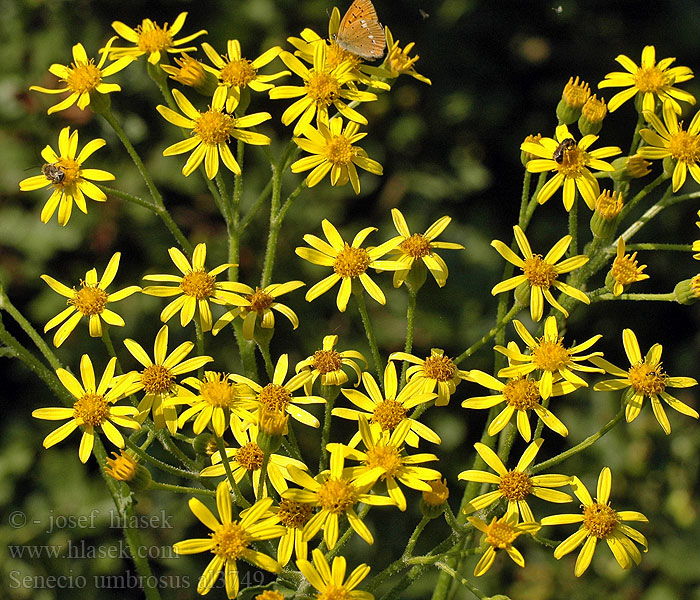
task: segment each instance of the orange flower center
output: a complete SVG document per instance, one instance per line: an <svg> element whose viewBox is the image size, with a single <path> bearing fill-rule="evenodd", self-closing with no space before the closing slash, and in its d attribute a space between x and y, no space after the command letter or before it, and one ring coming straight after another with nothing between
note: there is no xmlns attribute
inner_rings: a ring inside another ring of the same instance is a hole
<svg viewBox="0 0 700 600"><path fill-rule="evenodd" d="M80 62L76 64L72 63L68 70L68 74L64 80L71 92L80 94L89 93L96 89L101 82L102 75L101 71L94 63L94 59L89 59L89 62L85 63Z"/></svg>
<svg viewBox="0 0 700 600"><path fill-rule="evenodd" d="M431 247L430 242L424 235L416 233L402 242L399 247L402 252L415 259L422 258L431 254Z"/></svg>
<svg viewBox="0 0 700 600"><path fill-rule="evenodd" d="M341 85L335 77L328 73L323 71L320 72L312 71L308 79L305 83L306 94L315 102L318 107L326 107L330 105L338 99Z"/></svg>
<svg viewBox="0 0 700 600"><path fill-rule="evenodd" d="M206 299L213 295L216 285L215 286L216 278L208 274L204 268L199 268L188 273L183 277L180 286L184 294L193 297L197 300Z"/></svg>
<svg viewBox="0 0 700 600"><path fill-rule="evenodd" d="M332 42L328 48L327 47L326 61L325 65L328 70L332 70L343 62L348 61L352 62L356 66L361 63L361 59L357 56L339 46L336 42Z"/></svg>
<svg viewBox="0 0 700 600"><path fill-rule="evenodd" d="M212 406L224 408L230 407L234 402L236 398L236 394L234 386L228 380L227 376L223 374L218 374L214 375L210 375L207 379L201 386L199 391L202 399Z"/></svg>
<svg viewBox="0 0 700 600"><path fill-rule="evenodd" d="M236 119L230 115L226 114L221 111L210 108L208 111L199 114L192 132L202 140L205 145L217 145L225 143L229 140L231 133L235 126Z"/></svg>
<svg viewBox="0 0 700 600"><path fill-rule="evenodd" d="M690 164L694 164L700 161L700 137L691 134L683 130L681 130L672 135L669 141L669 150L673 158L679 161Z"/></svg>
<svg viewBox="0 0 700 600"><path fill-rule="evenodd" d="M320 374L324 375L328 373L337 371L341 368L342 360L341 354L334 350L317 350L313 356L313 366Z"/></svg>
<svg viewBox="0 0 700 600"><path fill-rule="evenodd" d="M538 254L526 259L522 267L525 276L531 285L542 288L549 288L556 280L558 276L555 266L546 262L541 255Z"/></svg>
<svg viewBox="0 0 700 600"><path fill-rule="evenodd" d="M171 78L185 85L192 87L202 84L206 78L206 74L200 62L183 52L182 58L176 57L173 59L180 68L169 72Z"/></svg>
<svg viewBox="0 0 700 600"><path fill-rule="evenodd" d="M259 394L259 400L266 410L280 413L284 413L288 404L291 402L292 398L291 394L285 387L273 383L269 383L263 388Z"/></svg>
<svg viewBox="0 0 700 600"><path fill-rule="evenodd" d="M622 194L621 192L611 192L608 190L604 190L598 197L596 201L595 208L596 212L600 214L605 220L611 220L617 217L620 213L624 205Z"/></svg>
<svg viewBox="0 0 700 600"><path fill-rule="evenodd" d="M450 358L440 355L432 355L426 359L423 368L424 374L426 378L433 379L439 382L446 382L452 380L456 371L456 367L454 363Z"/></svg>
<svg viewBox="0 0 700 600"><path fill-rule="evenodd" d="M646 396L657 395L665 390L667 377L661 368L661 362L655 365L651 365L645 361L629 368L628 374L628 378L633 388L636 392L644 394Z"/></svg>
<svg viewBox="0 0 700 600"><path fill-rule="evenodd" d="M638 262L636 259L636 252L630 256L629 254L615 258L611 271L612 277L618 282L623 285L627 285L639 280L642 269L638 268Z"/></svg>
<svg viewBox="0 0 700 600"><path fill-rule="evenodd" d="M81 288L72 298L68 299L67 304L74 306L76 310L86 316L102 314L109 297L107 293L96 285L92 286L83 283Z"/></svg>
<svg viewBox="0 0 700 600"><path fill-rule="evenodd" d="M106 461L105 471L109 476L118 481L131 481L135 476L138 469L138 463L128 454L121 450L119 454L112 452L112 458L108 457Z"/></svg>
<svg viewBox="0 0 700 600"><path fill-rule="evenodd" d="M311 517L314 508L309 504L294 501L282 498L279 503L279 509L277 515L281 523L288 528L302 529Z"/></svg>
<svg viewBox="0 0 700 600"><path fill-rule="evenodd" d="M255 78L257 71L252 65L252 62L244 58L230 61L220 70L220 77L223 82L228 85L241 87L245 87L249 82Z"/></svg>
<svg viewBox="0 0 700 600"><path fill-rule="evenodd" d="M499 490L505 499L516 502L524 500L530 493L532 489L532 483L529 476L522 472L518 471L511 471L500 477Z"/></svg>
<svg viewBox="0 0 700 600"><path fill-rule="evenodd" d="M371 260L368 253L365 249L351 246L346 242L344 248L338 252L333 264L333 268L336 274L343 278L355 278L366 272Z"/></svg>
<svg viewBox="0 0 700 600"><path fill-rule="evenodd" d="M141 51L150 53L171 48L173 44L172 36L166 26L164 29L153 23L145 27L139 26L135 29L138 36L138 47Z"/></svg>
<svg viewBox="0 0 700 600"><path fill-rule="evenodd" d="M587 163L588 157L587 153L574 144L563 150L561 156L561 162L557 161L557 170L566 177L570 177L574 178L580 176Z"/></svg>
<svg viewBox="0 0 700 600"><path fill-rule="evenodd" d="M407 411L400 403L393 399L385 399L375 407L373 414L371 418L371 422L380 424L382 430L389 431L393 431L406 417Z"/></svg>
<svg viewBox="0 0 700 600"><path fill-rule="evenodd" d="M109 415L109 409L110 405L103 395L94 393L86 393L74 403L73 407L74 411L74 419L80 420L87 425L98 426L105 422Z"/></svg>
<svg viewBox="0 0 700 600"><path fill-rule="evenodd" d="M167 368L162 365L154 364L144 369L141 374L141 381L147 394L165 394L170 392L175 378L172 372Z"/></svg>
<svg viewBox="0 0 700 600"><path fill-rule="evenodd" d="M503 549L509 547L515 540L519 534L512 526L505 522L501 521L493 521L488 527L488 531L486 534L486 542L490 545L495 548Z"/></svg>
<svg viewBox="0 0 700 600"><path fill-rule="evenodd" d="M390 67L393 72L406 73L419 58L419 56L409 57L408 53L404 50L402 50L397 47L395 51L391 52L389 57Z"/></svg>
<svg viewBox="0 0 700 600"><path fill-rule="evenodd" d="M662 90L670 84L669 78L664 72L664 71L655 66L650 67L640 67L634 75L635 87L643 92L655 93Z"/></svg>
<svg viewBox="0 0 700 600"><path fill-rule="evenodd" d="M236 451L234 458L237 463L245 468L249 471L255 471L260 469L263 463L264 453L257 444L253 442L248 442Z"/></svg>
<svg viewBox="0 0 700 600"><path fill-rule="evenodd" d="M328 161L335 165L347 165L352 162L352 158L356 155L356 150L348 139L342 135L334 136L326 143L325 154Z"/></svg>
<svg viewBox="0 0 700 600"><path fill-rule="evenodd" d="M403 462L400 454L396 447L386 445L378 445L367 450L366 455L366 465L370 468L379 467L385 471L381 477L383 479L395 476L403 466Z"/></svg>
<svg viewBox="0 0 700 600"><path fill-rule="evenodd" d="M317 491L318 503L322 508L328 511L332 514L343 514L358 501L358 493L357 489L350 481L340 478L335 478L331 477L324 482Z"/></svg>
<svg viewBox="0 0 700 600"><path fill-rule="evenodd" d="M506 402L516 410L531 410L538 404L540 399L539 386L537 382L526 378L516 378L508 381L502 392Z"/></svg>
<svg viewBox="0 0 700 600"><path fill-rule="evenodd" d="M251 535L242 527L236 522L224 524L210 535L214 544L211 550L212 553L226 560L235 560L241 557L251 542Z"/></svg>
<svg viewBox="0 0 700 600"><path fill-rule="evenodd" d="M543 337L538 340L538 344L532 350L532 361L538 369L553 372L557 371L569 361L569 352L563 347L561 338L557 338L551 339Z"/></svg>
<svg viewBox="0 0 700 600"><path fill-rule="evenodd" d="M255 292L246 296L251 305L245 308L247 311L261 313L269 309L276 300L271 295L256 287Z"/></svg>
<svg viewBox="0 0 700 600"><path fill-rule="evenodd" d="M583 515L583 525L588 531L590 535L600 539L606 539L615 529L620 521L618 515L610 506L595 501L594 503L584 508Z"/></svg>

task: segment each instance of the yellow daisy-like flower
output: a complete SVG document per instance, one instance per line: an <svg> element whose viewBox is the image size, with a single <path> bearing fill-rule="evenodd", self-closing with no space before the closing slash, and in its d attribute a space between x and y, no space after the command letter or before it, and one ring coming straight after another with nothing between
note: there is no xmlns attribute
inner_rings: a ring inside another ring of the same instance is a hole
<svg viewBox="0 0 700 600"><path fill-rule="evenodd" d="M251 474L254 494L262 493L262 497L269 495L267 488L260 490L260 483L264 458L264 452L257 443L258 429L257 425L252 425L244 431L233 431L240 448L226 448L227 461L235 482L239 484L247 474ZM303 470L308 469L303 462L281 454L271 453L268 458L266 477L280 496L288 489L287 479L291 479L287 468L291 466ZM216 451L211 458L212 465L203 469L199 474L204 477L218 477L226 475L226 468L222 460L221 453Z"/></svg>
<svg viewBox="0 0 700 600"><path fill-rule="evenodd" d="M324 40L314 42L313 68L309 69L294 55L286 51L280 52L280 57L287 67L303 80L303 86L278 86L268 92L271 99L300 98L285 110L281 119L285 126L298 119L294 129L294 135L301 134L316 116L318 122L329 122L329 109L332 105L346 119L361 124L367 124L367 119L343 101L364 102L376 100L377 96L372 93L345 86L358 79L353 61L347 60L330 69L327 63L328 48Z"/></svg>
<svg viewBox="0 0 700 600"><path fill-rule="evenodd" d="M647 265L638 266L638 261L636 260L637 252L630 254L625 254L625 241L621 236L618 240L616 257L610 271L610 275L614 281L613 292L614 296L620 296L624 290L624 288L632 283L648 279L650 275L642 273Z"/></svg>
<svg viewBox="0 0 700 600"><path fill-rule="evenodd" d="M202 48L215 67L204 66L204 68L216 76L219 82L213 99L214 104L223 104L218 96L222 96L225 100L226 111L231 113L239 106L241 95L249 89L258 92L268 91L275 87L271 82L290 74L287 70L271 74L259 74L259 69L267 65L279 55L282 49L278 46L269 49L253 61L242 57L240 42L236 40L227 40L227 55L221 55L208 43L203 43Z"/></svg>
<svg viewBox="0 0 700 600"><path fill-rule="evenodd" d="M523 284L530 288L530 313L533 320L538 322L543 317L544 299L568 318L568 312L555 300L550 288L555 289L586 304L591 304L588 296L583 292L559 280L560 275L576 270L588 262L589 256L579 255L568 258L557 264L558 260L567 252L572 240L572 235L567 235L560 239L546 255L533 254L527 237L519 226L515 225L513 229L516 241L524 258L519 257L504 243L495 239L490 243L504 259L521 269L523 273L500 282L491 291L492 295L511 290Z"/></svg>
<svg viewBox="0 0 700 600"><path fill-rule="evenodd" d="M341 118L335 118L328 123L318 119L318 130L309 124L300 130L305 137L294 137L293 141L302 149L311 154L294 162L291 167L292 172L297 173L313 169L306 179L308 187L316 186L330 171L331 186L344 185L350 182L356 194L360 193L360 183L356 166L377 175L383 175L382 165L369 157L363 149L353 144L365 137L367 133L358 133L359 123L348 122L343 131Z"/></svg>
<svg viewBox="0 0 700 600"><path fill-rule="evenodd" d="M417 448L420 437L435 444L441 444L441 439L438 434L426 425L408 416L410 410L435 398L437 394L422 391L420 384L410 383L398 391L398 379L394 363L389 361L384 371L383 392L372 375L366 371L362 375L362 381L367 394L351 389L342 389L343 395L361 410L357 410L339 407L332 410L332 415L342 418L357 421L361 415L368 419L370 426L375 429L375 433L394 431L403 420L410 422L410 429L406 437L406 444ZM359 431L350 442L350 446L354 446L360 439Z"/></svg>
<svg viewBox="0 0 700 600"><path fill-rule="evenodd" d="M541 527L540 523L530 522L517 524L517 514L505 515L499 519L494 517L489 525L480 519L473 517L467 517L468 521L477 529L483 533L483 542L487 547L475 568L474 575L480 576L487 572L493 563L498 549L504 549L517 566L524 567L525 563L524 557L513 545L514 541L522 534L535 534Z"/></svg>
<svg viewBox="0 0 700 600"><path fill-rule="evenodd" d="M314 427L319 427L320 423L317 418L304 409L300 408L297 404L305 404L326 403L323 397L307 395L301 396L293 396L293 392L304 386L311 376L309 372L305 371L296 374L285 383L285 379L288 372L288 354L283 354L278 360L273 373L272 382L264 386L244 376L232 374L233 381L246 384L256 393L256 400L263 410L289 414L294 419L304 424Z"/></svg>
<svg viewBox="0 0 700 600"><path fill-rule="evenodd" d="M519 320L512 320L516 331L529 350L529 354L522 354L516 345L494 346L495 350L507 356L514 363L500 370L498 376L511 378L525 376L534 371L540 371L539 392L544 401L553 395L553 385L556 374L577 387L588 387L587 382L573 372L603 372L600 368L579 364L594 357L603 355L601 351L583 355L578 354L588 349L603 336L598 334L579 344L568 349L563 346L563 338L559 336L556 318L551 316L545 320L543 336L536 340Z"/></svg>
<svg viewBox="0 0 700 600"><path fill-rule="evenodd" d="M334 348L338 341L338 335L328 335L323 337L322 348L309 357L298 363L295 368L295 372L307 371L311 372L311 377L305 385L305 392L309 394L316 379L321 376L321 386L339 386L345 384L348 380L348 375L341 369L344 365L349 366L355 373L358 380L355 387L359 385L362 375L362 369L356 361L363 361L365 370L368 364L366 359L359 351L349 350L339 352Z"/></svg>
<svg viewBox="0 0 700 600"><path fill-rule="evenodd" d="M638 148L638 155L644 158L655 159L663 159L670 156L675 162L672 177L673 192L678 191L685 182L688 171L696 182L700 183L700 128L700 112L696 113L685 131L678 120L678 116L669 104L665 104L663 110L663 123L655 114L645 111L644 116L656 131L646 128L639 131L647 145Z"/></svg>
<svg viewBox="0 0 700 600"><path fill-rule="evenodd" d="M113 424L132 429L139 429L141 425L134 419L137 409L132 406L114 406L114 403L126 396L134 376L130 375L117 380L114 376L117 358L110 359L100 380L97 384L92 363L88 355L84 354L81 359L80 366L81 383L75 376L65 369L59 368L56 373L62 384L77 399L72 408L62 407L36 409L31 413L34 418L50 420L71 419L46 436L43 442L43 447L48 448L63 440L80 426L84 427L79 449L79 458L83 464L87 461L94 447L95 428L99 427L109 440L117 447L123 448L125 444L123 436Z"/></svg>
<svg viewBox="0 0 700 600"><path fill-rule="evenodd" d="M670 377L662 370L661 363L662 346L657 343L651 347L645 357L642 357L637 338L632 329L624 329L623 334L623 345L631 366L628 370L624 370L601 358L592 358L592 362L617 378L599 382L594 387L594 391L611 391L624 389L625 414L627 422L631 422L639 415L645 398L650 398L654 415L666 434L670 434L671 426L660 399L664 400L674 410L697 419L699 418L698 412L668 393L665 388L685 388L697 385L697 381L689 377Z"/></svg>
<svg viewBox="0 0 700 600"><path fill-rule="evenodd" d="M263 553L251 548L252 543L277 538L285 534L285 528L277 523L277 517L269 517L269 510L272 504L272 498L261 499L242 513L240 520L233 520L230 493L226 482L221 482L216 489L216 502L219 519L199 500L193 497L188 502L191 511L211 532L207 538L191 539L178 542L173 545L173 550L178 554L191 554L209 551L214 555L199 579L196 592L203 595L207 594L216 583L220 573L223 568L227 598L232 599L237 597L240 585L236 561L242 559L262 569L275 573L281 572L281 565L272 558Z"/></svg>
<svg viewBox="0 0 700 600"><path fill-rule="evenodd" d="M124 340L124 344L129 352L145 368L140 371L127 391L128 396L143 389L146 393L138 406L138 420L142 423L151 411L156 428L160 429L166 426L173 434L177 429L177 414L174 406L165 402L168 397L183 393L184 389L177 385L175 378L179 375L196 370L213 360L211 356L201 356L184 360L194 347L194 342L185 341L168 355L167 351L168 339L168 328L165 324L159 331L154 342L154 361L150 358L141 345L129 338Z"/></svg>
<svg viewBox="0 0 700 600"><path fill-rule="evenodd" d="M638 97L640 110L654 112L657 98L664 104L669 104L677 114L683 111L676 100L695 104L695 98L689 93L673 86L693 78L693 72L689 67L678 66L669 68L676 58L666 58L656 62L655 46L649 45L644 47L641 57L641 66L639 66L626 55L618 55L615 60L628 72L612 72L606 75L604 80L598 84L598 88L617 87L629 88L619 92L612 97L608 105L610 112L617 110L623 103L635 96Z"/></svg>
<svg viewBox="0 0 700 600"><path fill-rule="evenodd" d="M181 382L196 389L197 394L185 390L181 395L169 398L165 402L166 406L186 404L191 405L178 417L178 427L182 428L184 423L196 416L193 426L193 432L198 435L210 424L217 436L222 437L229 423L232 432L237 432L254 422L255 418L251 411L255 409L254 395L247 385L233 383L231 375L207 371L202 379L195 377L187 377Z"/></svg>
<svg viewBox="0 0 700 600"><path fill-rule="evenodd" d="M534 496L549 502L564 503L572 501L571 495L554 489L569 484L571 480L570 476L554 474L530 476L527 471L533 463L544 440L540 438L528 445L514 470L508 470L495 452L487 446L478 442L474 446L480 456L496 474L478 470L466 470L457 475L460 480L471 481L496 485L497 489L481 495L471 500L464 509L467 514L483 509L504 498L508 503L506 516L512 514L519 515L523 522L532 522L536 520L527 502L527 496Z"/></svg>
<svg viewBox="0 0 700 600"><path fill-rule="evenodd" d="M541 525L562 525L580 522L582 524L578 531L558 545L554 552L554 556L557 560L584 544L576 560L574 575L579 578L589 566L599 540L605 540L619 565L624 569L630 568L633 562L637 564L641 561L641 554L633 542L638 542L647 552L647 542L645 537L635 529L623 523L623 521L649 522L642 513L635 511L616 511L610 507L609 501L611 489L611 470L604 466L598 479L595 502L584 485L576 476L571 484L572 489L583 505L583 514L564 514L545 517L541 521Z"/></svg>
<svg viewBox="0 0 700 600"><path fill-rule="evenodd" d="M138 286L129 286L117 292L107 293L106 289L113 281L118 270L121 253L117 252L111 258L102 277L98 282L96 269L92 269L87 272L79 290L69 288L48 275L44 274L40 276L55 292L67 298L68 307L49 321L44 328L46 332L62 323L52 339L54 344L57 348L64 342L83 317L88 317L89 332L92 337L100 337L102 333L102 321L113 326L124 326L125 322L120 315L105 307L109 303L119 301L142 289Z"/></svg>
<svg viewBox="0 0 700 600"><path fill-rule="evenodd" d="M315 236L307 233L303 238L312 248L297 247L295 251L300 257L312 263L333 268L334 273L317 283L308 290L305 297L308 302L313 300L332 288L337 282L341 282L336 301L339 312L345 312L352 290L353 281L357 278L369 295L382 305L386 302L384 294L366 272L368 268L394 271L403 267L395 260L378 260L401 242L401 237L397 236L375 247L368 249L360 247L369 233L376 231L376 227L369 227L362 230L356 235L351 244L346 243L337 230L328 220L324 219L321 224L328 243Z"/></svg>
<svg viewBox="0 0 700 600"><path fill-rule="evenodd" d="M201 30L195 33L176 40L172 39L181 31L188 13L182 11L170 27L167 22L161 27L149 18L143 19L141 24L133 28L129 27L122 22L116 21L112 23L113 29L126 41L133 43L136 47L116 47L111 49L105 48L105 54L109 53L111 58L128 57L132 60L148 53L148 62L154 65L165 59L168 53L179 54L183 52L195 51L197 47L182 47L201 35L207 34L207 30Z"/></svg>
<svg viewBox="0 0 700 600"><path fill-rule="evenodd" d="M260 327L267 329L273 329L275 324L274 310L284 315L291 322L294 330L298 327L299 321L295 312L287 306L277 301L277 297L295 290L305 285L303 281L292 281L281 284L271 284L262 289L258 287L254 288L241 283L237 283L235 289L248 303L228 311L214 324L212 331L213 335L217 335L219 331L239 315L243 320L242 334L246 340L252 340L254 336L255 325L259 320Z"/></svg>
<svg viewBox="0 0 700 600"><path fill-rule="evenodd" d="M177 66L161 64L160 68L169 75L170 78L182 84L193 88L200 93L207 96L212 96L217 87L217 80L212 74L205 70L204 65L199 61L184 52L180 57L174 57L174 61Z"/></svg>
<svg viewBox="0 0 700 600"><path fill-rule="evenodd" d="M161 297L179 296L162 310L160 317L163 322L169 321L176 313L180 311L180 323L183 328L193 319L197 311L202 329L206 332L212 329L212 315L209 303L221 304L247 305L248 301L235 292L242 288L238 282L216 281L217 276L229 268L236 265L228 263L223 264L207 272L205 267L206 253L206 243L199 243L194 250L191 264L185 255L177 248L171 247L168 252L175 265L183 275L155 274L143 276L143 280L173 283L177 283L177 287L167 286L148 286L141 290L144 294Z"/></svg>
<svg viewBox="0 0 700 600"><path fill-rule="evenodd" d="M182 169L183 176L189 176L204 160L205 170L208 178L213 179L219 171L219 156L226 167L236 175L241 175L241 169L227 143L233 138L254 145L270 145L270 138L262 134L245 130L270 119L271 115L266 112L250 114L238 118L224 111L225 95L215 96L209 109L205 112L198 111L182 93L175 88L172 93L176 103L185 117L164 105L159 105L155 108L169 122L179 127L192 130L191 137L171 145L163 151L163 156L170 156L193 151Z"/></svg>
<svg viewBox="0 0 700 600"><path fill-rule="evenodd" d="M421 58L417 55L411 57L410 54L415 44L414 42L410 42L403 48L400 47L400 41L394 39L387 25L385 28L385 34L387 49L387 54L384 60L382 67L389 72L390 78L395 78L403 74L411 76L421 82L431 85L430 79L416 72L414 65Z"/></svg>
<svg viewBox="0 0 700 600"><path fill-rule="evenodd" d="M123 57L103 68L112 44L116 38L115 36L108 41L98 65L94 64L94 59L88 59L86 52L82 44L78 43L72 47L73 62L68 66L55 63L50 66L49 71L67 85L63 88L51 89L38 86L30 86L30 90L37 91L48 94L60 94L66 92L71 92L65 99L48 109L48 115L70 107L76 103L80 110L84 110L91 102L95 94L106 94L122 90L118 84L103 82L104 78L109 77L125 68L134 59L130 57Z"/></svg>
<svg viewBox="0 0 700 600"><path fill-rule="evenodd" d="M425 453L409 455L405 452L404 444L411 427L410 420L402 420L389 436L387 432L381 432L371 427L364 414L358 414L360 436L367 450L363 451L339 444L329 444L328 448L331 453L340 452L347 458L358 461L362 464L354 468L354 484L360 487L372 486L380 479L386 483L389 496L402 512L407 508L406 498L398 483L419 491L432 491L431 486L426 482L442 478L442 474L434 469L418 466L422 463L437 460L435 454Z"/></svg>
<svg viewBox="0 0 700 600"><path fill-rule="evenodd" d="M444 287L448 275L448 268L444 261L434 250L439 249L464 249L463 245L456 243L434 241L444 231L451 221L450 217L444 216L433 223L424 234L415 233L411 234L403 214L396 208L392 208L391 214L394 225L402 240L395 252L399 254L398 261L403 263L404 268L399 271L395 271L393 277L393 287L400 287L413 267L422 264L430 271L439 287Z"/></svg>
<svg viewBox="0 0 700 600"><path fill-rule="evenodd" d="M303 575L318 592L315 597L319 599L368 600L374 600L373 594L355 589L370 572L370 567L363 563L353 570L345 581L346 567L346 559L340 555L333 558L332 566L328 564L322 552L315 548L312 553L313 563L303 559L297 560L297 566Z"/></svg>
<svg viewBox="0 0 700 600"><path fill-rule="evenodd" d="M98 138L87 143L77 155L78 143L78 130L70 132L70 127L64 127L59 134L57 154L48 144L40 154L46 162L42 169L42 174L23 179L20 183L20 191L32 191L51 185L54 190L41 211L41 221L47 224L58 207L58 221L61 226L65 226L71 216L73 201L83 213L87 214L86 196L98 202L105 202L107 197L98 187L89 180L100 181L115 180L115 175L99 169L85 169L82 165L94 152L106 144L104 139Z"/></svg>
<svg viewBox="0 0 700 600"><path fill-rule="evenodd" d="M314 507L310 504L290 500L285 498L281 498L278 505L271 508L272 512L276 515L282 525L286 527L286 533L279 539L277 558L278 562L284 567L289 563L293 552L298 559L306 559L308 555L308 543L303 536L303 529L313 515Z"/></svg>
<svg viewBox="0 0 700 600"><path fill-rule="evenodd" d="M323 537L327 547L333 549L338 539L340 518L345 516L352 529L369 544L375 542L371 532L357 514L354 507L359 503L374 506L389 506L395 504L391 498L368 493L372 485L359 485L353 481L353 468L344 468L344 457L342 452L331 452L330 470L322 472L314 478L304 471L293 466L288 469L292 480L302 488L290 488L282 494L283 499L305 504L321 509L305 523L302 532L302 540L307 541L313 538L319 530L323 529Z"/></svg>
<svg viewBox="0 0 700 600"><path fill-rule="evenodd" d="M437 395L435 406L447 406L451 395L456 391L456 387L461 381L469 379L469 372L459 369L452 360L444 355L444 349L433 348L429 357L423 359L404 352L394 352L389 356L389 360L403 360L414 364L406 370L406 375L410 383L419 384L422 392L433 392L437 389Z"/></svg>
<svg viewBox="0 0 700 600"><path fill-rule="evenodd" d="M557 173L538 191L537 202L543 205L563 184L563 201L565 209L569 212L573 205L577 189L590 210L594 210L596 200L600 193L599 183L589 168L612 173L616 169L609 163L601 160L621 153L621 148L610 146L588 151L589 147L599 138L594 135L585 135L577 144L566 125L559 125L556 130L556 139L542 137L538 143L526 141L521 144L521 150L537 157L528 161L526 167L529 172L538 173L553 171Z"/></svg>
<svg viewBox="0 0 700 600"><path fill-rule="evenodd" d="M692 251L696 252L697 253L693 255L693 259L700 260L700 240L697 240L693 242L692 247ZM696 226L700 228L700 221L696 221ZM698 217L700 217L700 211L698 211Z"/></svg>
<svg viewBox="0 0 700 600"><path fill-rule="evenodd" d="M540 382L532 379L528 376L520 376L510 379L505 383L484 372L477 370L472 370L469 374L469 379L481 385L498 393L485 396L472 397L462 402L462 407L470 409L489 409L503 402L507 405L502 410L491 422L486 433L492 436L501 432L510 421L514 413L517 413L516 421L518 430L525 441L529 443L532 433L529 419L530 411L534 411L538 418L548 427L563 437L568 436L568 429L550 410L541 404ZM552 384L550 397L568 394L580 386L564 380ZM512 350L516 351L517 346L513 345Z"/></svg>

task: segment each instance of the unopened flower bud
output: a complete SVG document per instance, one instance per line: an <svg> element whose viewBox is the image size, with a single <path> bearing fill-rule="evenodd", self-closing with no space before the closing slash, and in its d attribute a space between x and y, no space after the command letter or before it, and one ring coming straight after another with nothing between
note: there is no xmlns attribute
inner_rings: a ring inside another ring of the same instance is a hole
<svg viewBox="0 0 700 600"><path fill-rule="evenodd" d="M431 486L431 492L423 491L420 503L420 510L425 517L431 519L439 517L444 511L444 506L449 497L449 491L445 479L441 480L438 479L426 482Z"/></svg>
<svg viewBox="0 0 700 600"><path fill-rule="evenodd" d="M574 80L573 76L566 85L562 94L562 98L557 107L556 112L559 122L563 124L569 124L574 122L580 117L583 106L590 96L590 89L588 84L579 80L578 75Z"/></svg>
<svg viewBox="0 0 700 600"><path fill-rule="evenodd" d="M521 150L521 162L525 167L529 161L538 157L526 151ZM524 143L531 143L540 144L541 138L542 140L542 135L538 133L539 134L533 135L529 135L525 138Z"/></svg>
<svg viewBox="0 0 700 600"><path fill-rule="evenodd" d="M681 281L674 287L674 294L676 301L687 306L694 303L700 298L700 273L692 278Z"/></svg>
<svg viewBox="0 0 700 600"><path fill-rule="evenodd" d="M607 239L613 236L616 230L617 224L616 220L624 205L621 192L611 192L608 190L603 190L596 200L595 209L590 222L590 227L593 234L598 238Z"/></svg>
<svg viewBox="0 0 700 600"><path fill-rule="evenodd" d="M150 472L145 467L141 465L128 453L123 450L118 454L112 451L112 458L106 458L105 473L117 481L127 482L132 490L139 491L146 489L150 486L152 479Z"/></svg>
<svg viewBox="0 0 700 600"><path fill-rule="evenodd" d="M602 123L607 113L607 107L603 98L597 99L596 94L587 99L582 108L581 116L578 121L578 125L580 132L584 135L592 134L597 135L600 131L602 127Z"/></svg>

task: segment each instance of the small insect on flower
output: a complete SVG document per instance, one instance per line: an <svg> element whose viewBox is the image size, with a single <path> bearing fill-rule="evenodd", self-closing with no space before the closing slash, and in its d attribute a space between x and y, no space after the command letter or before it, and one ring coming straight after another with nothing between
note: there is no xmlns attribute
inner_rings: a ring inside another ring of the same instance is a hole
<svg viewBox="0 0 700 600"><path fill-rule="evenodd" d="M375 8L370 0L354 0L350 7L341 20L335 40L340 47L366 60L375 60L383 57L386 47L386 41L383 27L379 21Z"/></svg>
<svg viewBox="0 0 700 600"><path fill-rule="evenodd" d="M42 173L51 183L56 184L62 183L65 177L65 172L61 166L56 163L45 163L42 167Z"/></svg>
<svg viewBox="0 0 700 600"><path fill-rule="evenodd" d="M562 164L565 154L572 148L576 146L576 141L572 138L567 138L560 143L555 150L552 155L552 159L556 161L558 164Z"/></svg>

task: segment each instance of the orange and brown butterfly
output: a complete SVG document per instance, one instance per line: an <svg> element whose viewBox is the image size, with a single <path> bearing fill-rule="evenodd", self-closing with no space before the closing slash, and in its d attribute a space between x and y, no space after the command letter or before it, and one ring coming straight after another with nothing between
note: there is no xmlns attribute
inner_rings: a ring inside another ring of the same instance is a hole
<svg viewBox="0 0 700 600"><path fill-rule="evenodd" d="M386 41L383 27L379 21L375 8L370 0L354 0L340 22L339 28L335 38L336 43L342 48L366 60L375 60L383 57L386 47Z"/></svg>

